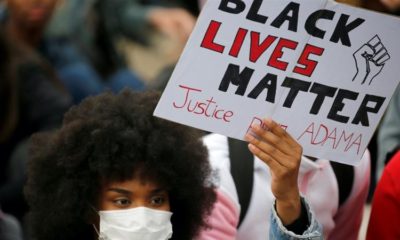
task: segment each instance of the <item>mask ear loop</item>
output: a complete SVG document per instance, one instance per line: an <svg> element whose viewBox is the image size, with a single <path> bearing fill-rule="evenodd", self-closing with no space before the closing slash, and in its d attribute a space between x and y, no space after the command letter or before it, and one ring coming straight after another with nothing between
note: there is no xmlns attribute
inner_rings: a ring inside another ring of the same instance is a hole
<svg viewBox="0 0 400 240"><path fill-rule="evenodd" d="M100 233L94 224L92 224L93 227L98 237L98 240L106 240L106 238L100 235Z"/></svg>
<svg viewBox="0 0 400 240"><path fill-rule="evenodd" d="M100 231L97 229L94 223L90 224L92 225L98 237L98 240L107 240L107 237L101 235ZM99 215L97 210L90 204L89 203L89 207L100 217L100 215Z"/></svg>

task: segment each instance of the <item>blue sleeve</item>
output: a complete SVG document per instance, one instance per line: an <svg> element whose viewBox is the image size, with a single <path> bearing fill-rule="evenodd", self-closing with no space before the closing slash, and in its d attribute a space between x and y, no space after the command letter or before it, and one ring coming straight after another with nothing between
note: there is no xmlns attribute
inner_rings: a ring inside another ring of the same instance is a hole
<svg viewBox="0 0 400 240"><path fill-rule="evenodd" d="M271 210L270 220L270 224L269 240L293 240L300 239L319 240L323 239L322 230L322 226L318 223L307 202L302 197L302 204L304 204L306 208L309 221L310 221L309 226L303 233L302 235L295 234L294 232L290 231L284 226L279 218L275 209L275 203Z"/></svg>

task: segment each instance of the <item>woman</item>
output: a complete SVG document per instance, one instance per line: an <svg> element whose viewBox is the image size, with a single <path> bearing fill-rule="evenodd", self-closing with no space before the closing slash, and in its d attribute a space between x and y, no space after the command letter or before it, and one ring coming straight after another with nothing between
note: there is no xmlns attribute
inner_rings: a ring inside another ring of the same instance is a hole
<svg viewBox="0 0 400 240"><path fill-rule="evenodd" d="M78 106L71 109L65 116L63 126L60 130L34 137L26 191L26 196L31 209L30 216L31 233L34 239L97 239L98 235L112 240L124 235L128 239L167 239L173 231L172 239L191 239L196 236L200 228L206 225L204 217L210 210L215 198L214 192L211 186L207 186L210 172L206 149L201 145L199 132L184 126L153 118L152 113L158 99L158 93L134 93L130 91L124 91L117 95L109 93L88 99ZM116 228L124 229L121 234ZM171 213L172 229L169 220ZM146 231L145 236L139 235ZM133 222L138 219L142 221Z"/></svg>
<svg viewBox="0 0 400 240"><path fill-rule="evenodd" d="M135 240L196 239L201 229L207 226L206 218L210 212L216 197L211 181L211 172L206 149L203 145L198 131L188 127L153 117L153 112L160 94L149 92L136 93L126 90L117 95L107 93L86 99L79 105L71 109L65 116L62 128L54 132L36 135L33 139L32 156L29 167L26 195L31 210L29 219L33 239L124 239ZM295 222L301 215L305 215L306 225L316 218L307 219L307 209L303 211L297 187L291 187L294 177L283 179L284 174L295 173L298 169L298 161L294 158L301 153L301 147L292 139L290 146L296 148L292 156L283 161L294 161L289 170L279 168L272 168L279 174L274 187L279 189L276 212L273 216L277 237L281 233L280 225ZM249 138L255 154L268 154L265 144ZM272 133L288 141L287 133L284 137L278 126L271 123ZM268 141L269 137L263 136L267 131L255 128L253 133Z"/></svg>

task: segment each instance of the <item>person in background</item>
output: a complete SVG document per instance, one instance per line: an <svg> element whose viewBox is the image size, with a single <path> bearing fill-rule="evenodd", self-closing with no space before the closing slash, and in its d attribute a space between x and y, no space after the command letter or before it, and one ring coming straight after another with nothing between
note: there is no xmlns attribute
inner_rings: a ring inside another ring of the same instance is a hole
<svg viewBox="0 0 400 240"><path fill-rule="evenodd" d="M385 164L389 159L390 154L400 145L400 130L399 126L400 122L400 88L398 87L395 92L378 128L377 142L378 148L378 153L376 175L377 183L383 171ZM399 16L400 16L400 1L396 0L381 0L377 2L379 2L386 7L386 12Z"/></svg>
<svg viewBox="0 0 400 240"><path fill-rule="evenodd" d="M370 177L370 156L367 150L356 167L333 162L323 159L315 159L303 156L299 162L300 168L298 173L286 177L298 177L298 181L296 186L307 200L317 219L322 225L324 239L357 239L362 219L364 206L368 194ZM210 228L202 233L202 239L219 239L212 236L224 236L223 240L240 239L264 240L270 231L269 227L270 221L269 217L276 189L269 187L276 181L270 168L256 154L250 175L253 180L248 207L242 218L241 212L245 208L241 205L236 183L231 171L233 155L228 137L213 133L205 136L204 141L209 150L211 164L214 170L218 172L220 177L215 183L217 187L218 199L209 218ZM279 145L275 143L270 151L275 151L282 155ZM241 161L251 161L250 157ZM285 143L285 141L279 141L275 139L278 143ZM239 177L236 181L243 181ZM239 226L239 219L242 220Z"/></svg>
<svg viewBox="0 0 400 240"><path fill-rule="evenodd" d="M215 190L211 182L211 170L207 155L207 149L203 146L200 131L179 124L153 117L153 112L161 94L154 92L135 92L125 90L117 95L107 93L85 99L81 104L70 109L64 118L63 126L56 131L34 135L28 172L28 179L25 192L30 207L29 222L32 239L121 239L138 240L197 239L199 232L208 226L206 219L216 199ZM274 122L268 122L273 134L288 141L288 145L283 145L284 150L291 146L294 150L286 158L277 160L267 145L270 141L269 132L255 128L253 133L263 139L262 143L249 138L250 148L270 165L276 180L272 186L276 191L276 212L270 216L273 220L271 239L288 239L291 234L284 231L282 224L292 223L300 218L301 226L308 228L306 236L321 237L320 225L316 221L305 200L301 198L295 183L302 149L297 143L279 129ZM263 157L265 154L272 154L274 160ZM283 168L278 164L290 164L290 168Z"/></svg>
<svg viewBox="0 0 400 240"><path fill-rule="evenodd" d="M184 1L180 0L167 1L165 0L149 0L145 1L133 0L128 1L124 0L119 0L119 6L113 6L118 9L127 18L121 22L125 24L121 26L122 32L136 40L144 42L148 41L148 37L147 33L153 29L162 33L169 37L185 43L194 27L199 10L195 0ZM111 0L99 0L105 6L111 7L115 2ZM122 7L127 7L124 9L120 8Z"/></svg>
<svg viewBox="0 0 400 240"><path fill-rule="evenodd" d="M389 11L394 12L398 12L400 9L400 1L398 0L380 0L380 1Z"/></svg>
<svg viewBox="0 0 400 240"><path fill-rule="evenodd" d="M301 158L298 184L301 194L307 198L310 206L314 211L317 219L323 226L323 236L327 239L357 239L362 220L364 207L368 194L370 183L371 154L367 149L357 167L349 166L324 159L317 159L305 156ZM261 240L267 239L264 234L270 232L268 227L270 222L269 213L273 210L270 203L274 201L273 190L265 187L271 185L272 179L269 166L265 165L259 158L255 157L251 176L253 183L247 210L242 214L244 207L240 202L240 198L232 171L232 152L230 146L230 141L227 137L217 134L210 134L204 137L204 141L209 150L210 158L213 169L220 173L220 179L216 184L218 188L218 198L210 218L210 228L202 233L202 239L217 239L212 236L224 236L223 239L233 239L240 240L244 239ZM358 6L361 2L357 0L340 0L340 2ZM203 6L207 0L199 0L199 5Z"/></svg>
<svg viewBox="0 0 400 240"><path fill-rule="evenodd" d="M144 86L143 82L131 72L126 72L122 73L113 71L103 75L91 64L89 60L72 42L70 38L64 37L51 37L43 35L58 1L54 0L7 0L3 9L2 17L2 21L8 35L21 45L27 48L32 49L45 58L49 64L54 68L56 73L73 97L74 103L78 103L84 98L91 95L95 95L109 88L117 92L124 87L130 87L134 89L142 90ZM106 59L110 56L100 56Z"/></svg>
<svg viewBox="0 0 400 240"><path fill-rule="evenodd" d="M399 6L399 1L397 0L362 0L362 5L364 8L371 9L371 10L385 13L390 14L399 15L400 11Z"/></svg>
<svg viewBox="0 0 400 240"><path fill-rule="evenodd" d="M33 133L54 128L61 124L62 116L71 105L71 98L65 90L53 71L42 60L39 56L23 47L18 46L15 42L11 43L1 27L0 29L0 113L0 204L4 212L11 214L18 218L21 222L27 210L27 206L23 197L22 189L26 178L25 172L26 166L25 164L28 157L29 138Z"/></svg>
<svg viewBox="0 0 400 240"><path fill-rule="evenodd" d="M59 37L71 39L77 47L87 58L93 67L103 76L119 76L119 80L115 81L122 86L125 78L135 70L130 64L128 64L130 57L127 49L121 47L122 39L137 43L139 46L149 48L158 48L153 46L155 33L159 33L167 38L172 43L183 46L193 29L198 11L198 7L196 1L182 1L178 0L172 1L161 0L157 1L153 0L142 1L134 0L90 0L86 1L74 0L70 0L63 3L55 14L47 30L47 35L53 37ZM148 71L158 71L154 69ZM148 54L151 54L148 48ZM145 86L151 88L151 86Z"/></svg>
<svg viewBox="0 0 400 240"><path fill-rule="evenodd" d="M394 151L399 144L400 146L400 132L399 128L400 120L400 87L395 92L379 126L378 131L378 151L377 174L377 179L378 183L386 163L389 159L390 153Z"/></svg>
<svg viewBox="0 0 400 240"><path fill-rule="evenodd" d="M367 232L367 240L371 240L380 239L385 240L400 239L400 231L399 227L400 221L400 152L397 147L397 150L386 166L375 190L371 208L371 212Z"/></svg>
<svg viewBox="0 0 400 240"><path fill-rule="evenodd" d="M199 12L199 8L195 0L184 1L180 0L166 1L168 0L147 0L143 1L135 0L89 0L84 2L77 0L69 0L64 3L54 16L47 31L49 35L60 36L74 36L78 33L84 35L76 35L80 44L84 44L95 43L96 31L100 30L109 41L114 42L119 36L124 36L144 44L148 44L151 30L158 31L172 38L176 38L181 41L186 41L193 29L197 16ZM86 49L91 46L85 46Z"/></svg>
<svg viewBox="0 0 400 240"><path fill-rule="evenodd" d="M367 240L378 239L396 239L400 238L400 232L397 227L400 220L400 187L398 183L400 179L400 157L399 153L400 139L400 88L398 87L394 94L378 129L378 156L376 177L378 182L374 193L371 209L371 213L367 231ZM370 0L365 2L370 6L384 6L379 9L375 9L399 16L400 14L400 0L388 0L372 1Z"/></svg>

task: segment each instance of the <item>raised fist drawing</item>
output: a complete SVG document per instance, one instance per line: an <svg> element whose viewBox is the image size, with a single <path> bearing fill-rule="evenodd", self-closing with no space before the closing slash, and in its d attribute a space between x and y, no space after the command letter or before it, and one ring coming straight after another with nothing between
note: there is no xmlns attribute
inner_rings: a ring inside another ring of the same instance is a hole
<svg viewBox="0 0 400 240"><path fill-rule="evenodd" d="M353 54L356 64L357 72L355 76L353 77L353 81L359 82L363 84L367 82L369 86L375 77L383 70L386 61L390 60L390 56L381 41L379 37L376 35Z"/></svg>

